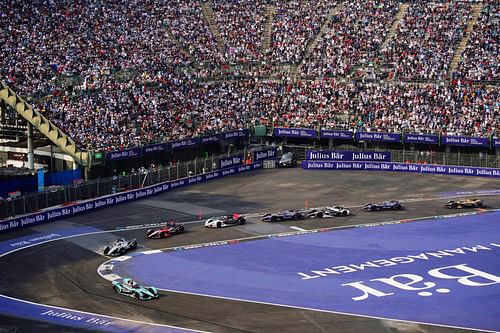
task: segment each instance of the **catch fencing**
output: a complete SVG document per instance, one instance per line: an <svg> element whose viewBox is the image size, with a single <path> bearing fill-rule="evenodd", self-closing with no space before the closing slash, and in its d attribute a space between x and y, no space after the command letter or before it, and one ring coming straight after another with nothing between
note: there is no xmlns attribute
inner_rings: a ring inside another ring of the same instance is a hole
<svg viewBox="0 0 500 333"><path fill-rule="evenodd" d="M125 175L121 175L107 178L100 178L64 186L51 187L44 192L30 193L14 198L0 200L0 219L32 213L50 207L69 204L80 201L99 197L120 192L137 189L168 181L170 181L211 172L219 169L221 160L226 161L228 157L237 156L246 156L246 150L244 151L238 151L228 156L228 154L220 155L214 155L210 157L183 162L179 162L166 167L162 167L139 170Z"/></svg>

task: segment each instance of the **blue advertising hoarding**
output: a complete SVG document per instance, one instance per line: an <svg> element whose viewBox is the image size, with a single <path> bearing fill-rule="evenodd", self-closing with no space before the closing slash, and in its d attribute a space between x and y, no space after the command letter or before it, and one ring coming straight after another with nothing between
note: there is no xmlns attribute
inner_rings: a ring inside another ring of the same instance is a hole
<svg viewBox="0 0 500 333"><path fill-rule="evenodd" d="M200 144L208 144L221 141L220 140L220 136L218 134L215 134L211 135L207 135L200 137Z"/></svg>
<svg viewBox="0 0 500 333"><path fill-rule="evenodd" d="M263 150L259 151L255 151L254 154L253 160L256 162L265 160L270 159L276 159L277 157L277 150L276 148L272 148L272 149Z"/></svg>
<svg viewBox="0 0 500 333"><path fill-rule="evenodd" d="M405 143L429 144L434 145L438 145L439 143L439 137L438 135L426 134L404 134L403 138Z"/></svg>
<svg viewBox="0 0 500 333"><path fill-rule="evenodd" d="M193 148L197 146L199 138L197 137L195 138L186 139L174 141L170 143L171 147L172 150L177 149L189 148Z"/></svg>
<svg viewBox="0 0 500 333"><path fill-rule="evenodd" d="M391 152L364 152L342 151L306 151L306 160L316 160L339 161L391 161Z"/></svg>
<svg viewBox="0 0 500 333"><path fill-rule="evenodd" d="M223 140L227 140L244 139L248 138L249 134L249 133L248 129L239 129L241 130L237 130L225 132L220 133L220 138Z"/></svg>
<svg viewBox="0 0 500 333"><path fill-rule="evenodd" d="M276 137L287 137L306 138L316 138L317 136L317 131L313 129L291 128L274 128L273 131L273 135Z"/></svg>
<svg viewBox="0 0 500 333"><path fill-rule="evenodd" d="M342 140L352 140L355 134L351 131L343 130L320 130L320 138L330 138Z"/></svg>
<svg viewBox="0 0 500 333"><path fill-rule="evenodd" d="M492 138L492 146L495 148L499 148L500 146L500 138Z"/></svg>
<svg viewBox="0 0 500 333"><path fill-rule="evenodd" d="M236 155L238 156L232 156L225 158L221 158L219 161L219 168L221 169L234 166L241 165L243 159L241 155Z"/></svg>
<svg viewBox="0 0 500 333"><path fill-rule="evenodd" d="M464 146L473 147L489 147L489 138L475 137L453 136L443 136L441 139L441 143L444 145Z"/></svg>
<svg viewBox="0 0 500 333"><path fill-rule="evenodd" d="M392 142L399 143L401 142L401 134L397 133L372 132L356 132L355 135L355 139L358 141L364 141L362 140L369 141Z"/></svg>
<svg viewBox="0 0 500 333"><path fill-rule="evenodd" d="M162 152L166 152L169 148L169 144L167 143L159 143L157 144L153 144L145 146L144 147L143 151L144 155L154 154L157 153Z"/></svg>
<svg viewBox="0 0 500 333"><path fill-rule="evenodd" d="M347 162L325 161L302 161L302 169L316 169L339 170L353 170L376 171L385 171L408 172L421 173L440 174L451 175L489 177L500 178L500 169L471 167L453 166L418 164L392 163L390 162Z"/></svg>
<svg viewBox="0 0 500 333"><path fill-rule="evenodd" d="M129 148L124 150L118 151L113 151L106 154L106 157L108 161L113 161L131 158L136 158L141 156L142 147L135 147L133 148Z"/></svg>

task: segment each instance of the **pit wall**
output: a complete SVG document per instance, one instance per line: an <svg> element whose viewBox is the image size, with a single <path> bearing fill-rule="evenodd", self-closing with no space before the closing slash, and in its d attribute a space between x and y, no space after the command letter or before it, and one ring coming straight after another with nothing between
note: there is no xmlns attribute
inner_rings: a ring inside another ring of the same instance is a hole
<svg viewBox="0 0 500 333"><path fill-rule="evenodd" d="M51 208L40 212L0 221L0 233L47 223L64 218L68 218L80 214L91 212L97 209L114 206L114 205L137 200L168 192L174 189L215 179L247 172L262 168L264 159L272 159L276 156L267 156L261 160L251 164L234 166L207 173L156 184L151 186L98 198L82 202Z"/></svg>

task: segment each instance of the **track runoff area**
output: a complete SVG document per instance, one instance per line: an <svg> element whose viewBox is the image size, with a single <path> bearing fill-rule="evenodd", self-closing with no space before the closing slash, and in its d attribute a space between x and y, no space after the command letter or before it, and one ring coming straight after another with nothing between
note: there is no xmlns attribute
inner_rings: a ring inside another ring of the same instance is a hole
<svg viewBox="0 0 500 333"><path fill-rule="evenodd" d="M320 230L281 237L277 236L249 242L231 242L226 245L194 248L182 251L150 251L111 261L114 277L132 276L145 283L169 291L329 312L487 331L500 331L500 211L495 211L445 218L440 218L402 223L320 232Z"/></svg>

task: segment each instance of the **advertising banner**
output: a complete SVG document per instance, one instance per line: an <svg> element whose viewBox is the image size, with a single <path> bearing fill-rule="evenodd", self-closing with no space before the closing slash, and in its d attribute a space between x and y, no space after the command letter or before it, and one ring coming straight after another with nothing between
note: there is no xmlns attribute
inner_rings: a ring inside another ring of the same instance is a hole
<svg viewBox="0 0 500 333"><path fill-rule="evenodd" d="M475 137L452 136L443 136L441 139L441 143L444 145L464 146L475 147L489 147L489 138Z"/></svg>
<svg viewBox="0 0 500 333"><path fill-rule="evenodd" d="M288 137L307 138L316 138L317 136L317 131L313 129L290 128L289 128L274 128L273 131L273 135L276 137Z"/></svg>
<svg viewBox="0 0 500 333"><path fill-rule="evenodd" d="M373 132L356 132L355 135L355 139L358 141L364 141L362 140L369 141L391 142L400 143L401 141L401 134L397 133L393 133Z"/></svg>
<svg viewBox="0 0 500 333"><path fill-rule="evenodd" d="M330 138L342 140L352 140L355 134L351 131L343 130L320 130L320 138Z"/></svg>
<svg viewBox="0 0 500 333"><path fill-rule="evenodd" d="M214 134L212 135L208 135L200 137L200 143L203 144L207 144L211 143L218 142L220 141L220 137L218 134Z"/></svg>
<svg viewBox="0 0 500 333"><path fill-rule="evenodd" d="M329 162L323 161L302 161L302 169L316 169L339 170L360 170L383 171L411 172L418 173L442 174L449 175L472 176L500 178L500 169L453 166L418 164L391 163L377 162L337 162L333 161Z"/></svg>
<svg viewBox="0 0 500 333"><path fill-rule="evenodd" d="M271 148L273 149L268 149L260 151L255 151L253 160L256 162L271 159L276 159L277 157L277 149L275 148Z"/></svg>
<svg viewBox="0 0 500 333"><path fill-rule="evenodd" d="M499 148L500 146L500 138L492 138L492 146L495 148Z"/></svg>
<svg viewBox="0 0 500 333"><path fill-rule="evenodd" d="M232 131L226 132L224 132L220 134L220 138L223 140L227 140L244 139L248 138L249 133L248 129L243 129L239 130Z"/></svg>
<svg viewBox="0 0 500 333"><path fill-rule="evenodd" d="M199 138L197 136L196 138L186 139L174 141L170 143L172 150L177 149L189 148L193 148L197 146Z"/></svg>
<svg viewBox="0 0 500 333"><path fill-rule="evenodd" d="M439 137L438 135L426 134L404 134L404 142L406 143L410 143L427 144L438 145L439 143Z"/></svg>
<svg viewBox="0 0 500 333"><path fill-rule="evenodd" d="M236 155L238 156L233 156L225 158L221 158L219 161L219 168L222 169L224 168L236 166L242 164L242 161L243 159L241 155Z"/></svg>
<svg viewBox="0 0 500 333"><path fill-rule="evenodd" d="M155 144L144 146L143 153L144 155L155 154L153 153L163 152L167 151L169 148L169 144L167 143L157 143L159 144Z"/></svg>
<svg viewBox="0 0 500 333"><path fill-rule="evenodd" d="M106 154L106 157L108 161L112 161L126 159L140 157L142 148L140 147L133 147L135 148L131 148L119 151L113 151Z"/></svg>
<svg viewBox="0 0 500 333"><path fill-rule="evenodd" d="M306 160L314 160L337 161L391 161L391 152L364 152L342 151L341 152L335 151L306 151Z"/></svg>

